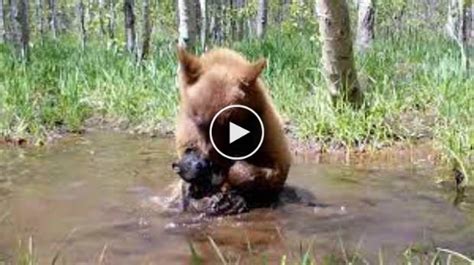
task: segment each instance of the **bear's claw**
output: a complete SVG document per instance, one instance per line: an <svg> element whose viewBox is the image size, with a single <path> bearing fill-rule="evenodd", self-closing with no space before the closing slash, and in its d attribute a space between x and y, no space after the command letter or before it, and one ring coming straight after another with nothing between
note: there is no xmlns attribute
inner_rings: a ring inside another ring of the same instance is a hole
<svg viewBox="0 0 474 265"><path fill-rule="evenodd" d="M214 194L211 198L211 202L209 208L207 212L208 215L228 215L239 214L248 211L247 203L243 197L235 192L221 192Z"/></svg>

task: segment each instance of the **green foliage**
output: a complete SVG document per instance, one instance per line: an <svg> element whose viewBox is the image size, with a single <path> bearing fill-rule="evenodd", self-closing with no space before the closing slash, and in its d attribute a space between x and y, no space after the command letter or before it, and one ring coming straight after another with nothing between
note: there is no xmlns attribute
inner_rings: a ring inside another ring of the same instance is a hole
<svg viewBox="0 0 474 265"><path fill-rule="evenodd" d="M294 134L300 138L320 142L325 149L336 145L351 148L360 144L373 149L399 141L410 143L423 139L433 139L448 160L460 165L466 175L470 175L473 156L474 137L473 132L474 102L474 77L463 76L458 47L443 36L426 31L402 35L396 38L380 36L372 49L357 58L360 79L366 91L366 104L361 110L354 110L342 102L333 105L328 95L320 68L320 43L314 34L291 30L272 29L264 40L248 39L229 45L254 59L265 55L270 62L264 76L276 105L286 119L291 121ZM14 56L10 47L0 45L0 134L4 136L43 138L49 132L59 128L71 131L79 130L87 118L99 116L109 120L126 120L133 126L139 126L145 130L173 121L177 106L175 45L172 38L154 39L155 51L149 61L139 64L122 52L122 47L107 48L101 41L90 41L88 49L81 51L78 39L70 36L64 36L57 42L45 40L43 44L37 43L32 47L30 64L23 64Z"/></svg>

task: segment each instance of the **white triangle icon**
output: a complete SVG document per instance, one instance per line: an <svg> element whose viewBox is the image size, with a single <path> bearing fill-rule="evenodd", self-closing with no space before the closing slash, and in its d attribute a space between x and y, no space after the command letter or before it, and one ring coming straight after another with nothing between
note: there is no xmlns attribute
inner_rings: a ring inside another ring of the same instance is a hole
<svg viewBox="0 0 474 265"><path fill-rule="evenodd" d="M244 136L251 132L247 130L231 122L230 121L229 128L229 144L230 144Z"/></svg>

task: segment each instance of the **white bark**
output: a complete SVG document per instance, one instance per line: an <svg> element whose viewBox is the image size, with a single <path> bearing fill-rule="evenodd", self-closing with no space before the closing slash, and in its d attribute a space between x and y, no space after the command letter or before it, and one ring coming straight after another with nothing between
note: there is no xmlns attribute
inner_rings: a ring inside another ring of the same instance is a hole
<svg viewBox="0 0 474 265"><path fill-rule="evenodd" d="M104 0L98 0L99 23L101 36L104 37L106 36L106 32L104 20Z"/></svg>
<svg viewBox="0 0 474 265"><path fill-rule="evenodd" d="M195 44L197 32L196 14L194 2L196 0L178 0L179 24L179 38L178 42L180 46L185 47L191 47Z"/></svg>
<svg viewBox="0 0 474 265"><path fill-rule="evenodd" d="M0 42L5 42L6 40L6 31L5 22L4 5L3 0L0 0Z"/></svg>
<svg viewBox="0 0 474 265"><path fill-rule="evenodd" d="M320 33L322 41L322 55L323 67L329 91L334 100L341 98L350 102L357 106L362 103L363 97L359 84L355 67L353 49L351 36L349 12L346 0L318 0L318 4Z"/></svg>
<svg viewBox="0 0 474 265"><path fill-rule="evenodd" d="M256 30L256 34L258 38L260 38L264 37L266 30L267 22L267 18L268 4L267 0L258 0L257 20Z"/></svg>
<svg viewBox="0 0 474 265"><path fill-rule="evenodd" d="M44 32L44 23L43 4L43 0L36 0L36 12L37 26L39 30L39 34L41 39L43 38ZM0 0L1 1L3 0Z"/></svg>
<svg viewBox="0 0 474 265"><path fill-rule="evenodd" d="M357 46L360 51L364 51L370 47L374 39L375 35L374 27L375 21L375 0L359 0L358 5L358 18L357 41Z"/></svg>
<svg viewBox="0 0 474 265"><path fill-rule="evenodd" d="M134 5L134 1L132 0L125 0L124 3L125 28L126 36L126 47L128 52L130 53L134 53L136 48L136 41L135 22Z"/></svg>
<svg viewBox="0 0 474 265"><path fill-rule="evenodd" d="M207 43L208 29L208 19L207 4L207 0L199 0L201 17L200 37L201 44L201 48L203 51L206 50Z"/></svg>
<svg viewBox="0 0 474 265"><path fill-rule="evenodd" d="M448 16L446 25L446 29L448 34L451 38L457 42L461 50L463 68L469 72L470 67L470 63L469 44L471 42L473 26L473 11L472 0L450 0L448 8Z"/></svg>
<svg viewBox="0 0 474 265"><path fill-rule="evenodd" d="M448 34L452 39L457 41L458 39L460 20L460 8L459 10L460 3L459 5L460 0L450 0L448 6L448 16L446 26L446 30Z"/></svg>
<svg viewBox="0 0 474 265"><path fill-rule="evenodd" d="M49 0L50 17L50 21L49 21L52 34L54 39L58 38L57 37L57 11L56 0Z"/></svg>
<svg viewBox="0 0 474 265"><path fill-rule="evenodd" d="M26 60L28 58L29 36L28 11L29 6L28 4L28 0L12 0L11 3L11 12L13 28L13 38L15 46L19 49L20 53L22 59Z"/></svg>

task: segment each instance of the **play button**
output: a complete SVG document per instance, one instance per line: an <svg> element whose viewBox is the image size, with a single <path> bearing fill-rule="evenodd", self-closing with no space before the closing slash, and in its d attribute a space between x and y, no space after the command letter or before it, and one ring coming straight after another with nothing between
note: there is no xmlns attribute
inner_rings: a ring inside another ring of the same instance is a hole
<svg viewBox="0 0 474 265"><path fill-rule="evenodd" d="M237 125L232 122L230 122L229 131L229 142L230 144L244 136L250 133L251 132Z"/></svg>
<svg viewBox="0 0 474 265"><path fill-rule="evenodd" d="M212 146L216 150L218 154L227 159L234 160L242 160L248 158L257 152L264 140L264 126L262 120L254 110L244 105L229 105L218 112L212 119L209 130L209 135Z"/></svg>

